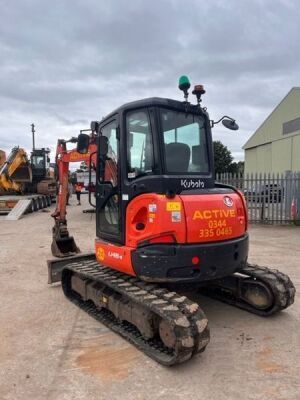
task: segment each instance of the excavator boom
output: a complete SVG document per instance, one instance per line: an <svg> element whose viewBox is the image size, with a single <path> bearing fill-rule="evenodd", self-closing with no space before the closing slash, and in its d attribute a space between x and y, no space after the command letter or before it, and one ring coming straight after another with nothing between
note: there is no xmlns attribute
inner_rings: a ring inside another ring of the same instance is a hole
<svg viewBox="0 0 300 400"><path fill-rule="evenodd" d="M72 162L76 162L85 161L92 169L96 164L96 149L95 138L92 132L89 138L88 150L85 154L81 154L75 149L67 150L67 143L71 142L72 143L77 142L72 139L68 141L61 139L59 139L57 143L56 156L57 180L58 188L56 206L55 212L51 214L55 222L52 231L53 238L51 248L53 255L57 257L69 257L80 252L79 248L77 246L73 237L69 235L66 218L67 210L66 211L69 179L69 164Z"/></svg>

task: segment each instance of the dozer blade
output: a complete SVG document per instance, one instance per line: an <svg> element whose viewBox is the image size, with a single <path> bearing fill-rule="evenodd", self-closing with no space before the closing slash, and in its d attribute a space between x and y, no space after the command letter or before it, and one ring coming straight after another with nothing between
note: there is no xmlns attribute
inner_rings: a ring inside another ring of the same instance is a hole
<svg viewBox="0 0 300 400"><path fill-rule="evenodd" d="M48 272L48 284L52 284L61 281L61 274L64 267L73 262L86 261L96 261L96 258L95 253L83 253L83 254L66 257L62 259L55 259L47 260Z"/></svg>

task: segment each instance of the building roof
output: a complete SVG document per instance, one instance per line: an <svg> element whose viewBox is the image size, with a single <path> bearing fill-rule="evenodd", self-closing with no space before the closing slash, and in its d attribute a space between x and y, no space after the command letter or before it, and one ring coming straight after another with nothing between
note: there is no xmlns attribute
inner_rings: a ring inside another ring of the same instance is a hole
<svg viewBox="0 0 300 400"><path fill-rule="evenodd" d="M263 144L270 143L271 140L266 138L266 136L262 134L263 129L265 126L279 109L282 105L284 103L285 103L292 94L296 94L298 91L297 95L299 95L299 100L300 98L300 87L293 87L287 94L274 109L270 114L247 141L242 148L245 150L255 147L256 147Z"/></svg>

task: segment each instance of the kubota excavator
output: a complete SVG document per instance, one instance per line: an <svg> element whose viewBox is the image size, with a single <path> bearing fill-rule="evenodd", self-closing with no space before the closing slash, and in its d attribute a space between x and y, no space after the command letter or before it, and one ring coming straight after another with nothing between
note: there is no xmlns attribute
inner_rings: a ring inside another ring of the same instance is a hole
<svg viewBox="0 0 300 400"><path fill-rule="evenodd" d="M64 293L71 301L130 342L161 364L172 365L186 361L205 349L209 341L208 320L198 304L181 294L183 290L201 291L208 295L261 316L268 316L286 308L294 302L295 289L288 276L276 270L249 264L247 260L248 254L247 212L243 194L233 187L215 182L211 127L221 121L225 127L234 130L239 128L232 118L223 117L217 122L211 121L205 107L201 107L201 97L205 92L202 85L195 86L193 92L197 100L195 105L188 102L188 91L190 84L187 77L180 77L179 87L184 93L184 102L161 98L144 99L123 105L99 122L92 122L93 135L79 134L77 141L77 151L68 152L63 146L58 151L59 191L56 211L53 215L55 220L52 249L54 255L67 258L48 261L49 283L61 280ZM96 194L96 235L94 255L74 255L78 250L66 227L66 186L70 154L87 155L97 171Z"/></svg>

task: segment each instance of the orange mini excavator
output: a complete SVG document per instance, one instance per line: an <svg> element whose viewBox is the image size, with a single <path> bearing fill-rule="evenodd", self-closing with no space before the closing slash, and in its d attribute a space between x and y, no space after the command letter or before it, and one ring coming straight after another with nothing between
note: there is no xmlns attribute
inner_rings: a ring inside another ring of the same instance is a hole
<svg viewBox="0 0 300 400"><path fill-rule="evenodd" d="M261 316L268 316L286 308L294 302L295 289L288 276L280 272L248 263L247 210L243 195L233 187L215 182L211 128L220 121L229 129L235 130L239 128L232 118L224 117L215 122L210 120L206 108L201 106L201 97L205 92L202 85L195 86L193 93L196 97L196 105L187 101L190 84L187 77L182 76L178 86L184 93L184 102L163 98L149 98L123 105L99 122L91 122L92 134L81 133L77 139L77 149L67 152L65 142L61 141L57 156L59 189L52 245L53 254L62 257L48 262L49 284L61 280L63 291L70 300L161 364L172 365L186 361L205 349L209 341L208 321L199 304L182 294L191 291L200 292ZM76 158L85 157L96 171L96 229L95 254L85 255L76 253L78 249L66 226L66 190L69 160L72 154Z"/></svg>

